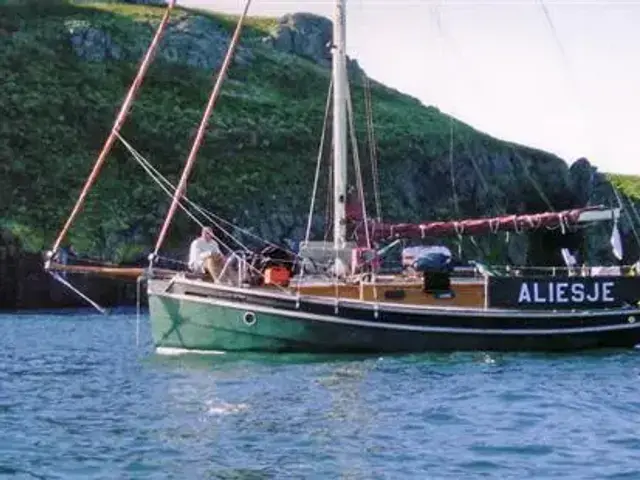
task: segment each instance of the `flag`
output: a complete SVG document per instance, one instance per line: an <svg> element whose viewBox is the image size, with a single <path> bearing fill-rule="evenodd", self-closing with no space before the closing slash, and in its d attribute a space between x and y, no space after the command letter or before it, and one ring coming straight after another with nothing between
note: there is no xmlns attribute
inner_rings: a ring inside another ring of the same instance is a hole
<svg viewBox="0 0 640 480"><path fill-rule="evenodd" d="M571 253L568 248L562 248L561 251L564 260L567 267L573 267L577 265L577 260Z"/></svg>
<svg viewBox="0 0 640 480"><path fill-rule="evenodd" d="M613 253L618 260L622 260L623 256L622 240L620 234L618 227L617 222L615 222L613 228L611 236L610 242L612 246Z"/></svg>

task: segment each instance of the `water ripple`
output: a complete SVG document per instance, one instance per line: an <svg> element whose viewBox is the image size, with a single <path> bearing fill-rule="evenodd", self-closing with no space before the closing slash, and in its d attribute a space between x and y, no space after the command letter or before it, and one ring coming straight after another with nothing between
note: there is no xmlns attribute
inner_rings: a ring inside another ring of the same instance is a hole
<svg viewBox="0 0 640 480"><path fill-rule="evenodd" d="M640 441L636 429L640 415L638 351L559 355L465 353L396 356L240 355L159 357L151 352L147 324L143 324L144 345L135 347L135 315L122 314L106 318L84 312L70 314L0 316L4 334L0 344L0 477L61 479L65 478L206 478L231 479L317 478L370 479L550 478L609 479L639 478Z"/></svg>

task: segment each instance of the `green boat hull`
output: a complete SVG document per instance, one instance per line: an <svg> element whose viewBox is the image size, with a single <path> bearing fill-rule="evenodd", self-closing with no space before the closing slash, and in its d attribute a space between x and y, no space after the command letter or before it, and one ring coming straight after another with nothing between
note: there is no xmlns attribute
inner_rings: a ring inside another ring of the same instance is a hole
<svg viewBox="0 0 640 480"><path fill-rule="evenodd" d="M205 351L287 351L296 350L292 345L304 346L307 335L305 324L277 314L261 312L256 314L246 309L188 300L179 300L172 297L149 295L149 304L152 335L156 347L163 347Z"/></svg>
<svg viewBox="0 0 640 480"><path fill-rule="evenodd" d="M640 344L640 309L630 309L589 314L574 312L552 315L539 313L492 311L473 312L433 310L410 313L397 306L380 312L344 302L340 304L330 303L330 299L302 299L298 302L294 297L232 289L191 282L152 282L153 287L148 290L152 336L156 347L198 352L227 351L330 353L371 353L490 350L499 351L566 351L599 348L629 348Z"/></svg>

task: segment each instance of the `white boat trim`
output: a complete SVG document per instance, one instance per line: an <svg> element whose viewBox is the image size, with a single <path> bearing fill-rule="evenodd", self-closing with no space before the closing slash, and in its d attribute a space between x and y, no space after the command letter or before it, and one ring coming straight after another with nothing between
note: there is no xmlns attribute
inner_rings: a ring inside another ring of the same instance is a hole
<svg viewBox="0 0 640 480"><path fill-rule="evenodd" d="M213 350L203 350L182 348L172 347L156 347L155 352L160 355L173 356L183 355L188 354L195 354L218 355L223 355L227 353L225 351Z"/></svg>

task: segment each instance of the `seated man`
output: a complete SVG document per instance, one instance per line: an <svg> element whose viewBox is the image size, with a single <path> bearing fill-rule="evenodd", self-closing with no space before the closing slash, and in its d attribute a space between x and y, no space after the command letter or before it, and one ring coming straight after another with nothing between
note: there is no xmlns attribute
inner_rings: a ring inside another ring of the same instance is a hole
<svg viewBox="0 0 640 480"><path fill-rule="evenodd" d="M225 263L225 259L221 252L217 242L214 239L213 230L209 227L203 227L200 236L191 243L188 263L189 267L193 272L202 273L208 273L215 282Z"/></svg>

